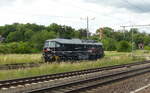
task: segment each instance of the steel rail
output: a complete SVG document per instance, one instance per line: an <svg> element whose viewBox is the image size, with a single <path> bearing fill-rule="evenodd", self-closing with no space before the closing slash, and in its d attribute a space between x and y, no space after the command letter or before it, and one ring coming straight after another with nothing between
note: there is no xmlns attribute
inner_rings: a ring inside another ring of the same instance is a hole
<svg viewBox="0 0 150 93"><path fill-rule="evenodd" d="M109 84L113 82L116 82L124 79L128 79L128 78L132 77L146 73L150 72L150 66L146 66L148 67L144 67L140 68L127 71L123 71L119 72L106 75L94 77L87 79L83 80L79 80L71 82L67 82L59 85L53 86L49 86L45 88L37 89L30 91L26 92L29 93L52 93L53 91L58 92L62 91L60 92L63 93L77 93L82 91L89 90L89 89L104 85ZM63 88L63 92L62 90Z"/></svg>
<svg viewBox="0 0 150 93"><path fill-rule="evenodd" d="M47 80L52 80L62 78L73 76L85 74L97 72L107 70L115 69L120 68L133 66L138 65L150 63L150 61L144 61L142 62L137 62L128 64L120 65L111 66L98 68L94 68L90 69L77 71L67 72L54 74L46 75L37 76L24 78L14 79L10 80L6 80L0 81L0 89L3 88L8 88L12 86L22 85L27 84L33 83L40 82Z"/></svg>

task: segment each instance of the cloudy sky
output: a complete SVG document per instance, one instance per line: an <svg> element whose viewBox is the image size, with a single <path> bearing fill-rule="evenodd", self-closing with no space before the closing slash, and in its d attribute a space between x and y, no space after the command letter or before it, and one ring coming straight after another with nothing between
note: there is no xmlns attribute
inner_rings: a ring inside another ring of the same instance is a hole
<svg viewBox="0 0 150 93"><path fill-rule="evenodd" d="M86 17L89 16L89 24L90 32L95 32L96 28L107 26L111 27L115 29L121 29L120 26L123 25L135 25L150 24L150 0L0 0L0 25L11 24L15 22L24 23L35 23L43 25L48 25L52 23L56 23L64 25L69 25L77 29L80 28L86 28ZM150 33L150 27L140 27L141 31L145 31L149 33Z"/></svg>

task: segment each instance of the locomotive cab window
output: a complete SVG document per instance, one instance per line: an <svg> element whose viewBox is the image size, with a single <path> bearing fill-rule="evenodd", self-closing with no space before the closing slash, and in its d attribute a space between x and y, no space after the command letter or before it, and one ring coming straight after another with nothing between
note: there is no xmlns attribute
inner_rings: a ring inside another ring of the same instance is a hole
<svg viewBox="0 0 150 93"><path fill-rule="evenodd" d="M49 46L49 42L47 41L46 40L44 47L48 47Z"/></svg>
<svg viewBox="0 0 150 93"><path fill-rule="evenodd" d="M52 47L50 48L56 47L60 47L60 44L56 42L52 41L46 41L45 43L45 47Z"/></svg>

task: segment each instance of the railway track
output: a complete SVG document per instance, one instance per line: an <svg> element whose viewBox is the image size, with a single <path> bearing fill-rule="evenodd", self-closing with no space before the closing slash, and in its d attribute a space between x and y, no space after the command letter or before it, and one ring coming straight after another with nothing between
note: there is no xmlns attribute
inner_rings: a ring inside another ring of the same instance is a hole
<svg viewBox="0 0 150 93"><path fill-rule="evenodd" d="M89 78L82 80L83 79L64 83L54 86L50 86L39 89L34 90L27 93L77 93L85 91L88 91L90 89L106 85L106 84L110 84L114 82L121 81L119 80L127 79L131 77L132 77L146 73L150 72L150 66L146 67L125 71L123 71L119 72L106 75L98 76L90 78Z"/></svg>
<svg viewBox="0 0 150 93"><path fill-rule="evenodd" d="M127 67L127 68L133 66L139 65L146 64L150 63L150 61L144 61L142 62L138 62L129 64L119 65L106 67L98 68L83 70L78 71L66 72L62 73L54 74L39 76L24 78L9 80L0 81L0 90L7 89L13 86L13 87L17 86L16 87L20 85L23 85L35 83L48 81L57 79L70 77L84 75L91 73L94 73L102 71L115 69ZM6 91L5 93L7 93Z"/></svg>
<svg viewBox="0 0 150 93"><path fill-rule="evenodd" d="M10 64L6 64L0 65L0 70L6 70L15 69L26 68L37 67L41 65L42 64L44 63L41 62L39 63L22 63Z"/></svg>

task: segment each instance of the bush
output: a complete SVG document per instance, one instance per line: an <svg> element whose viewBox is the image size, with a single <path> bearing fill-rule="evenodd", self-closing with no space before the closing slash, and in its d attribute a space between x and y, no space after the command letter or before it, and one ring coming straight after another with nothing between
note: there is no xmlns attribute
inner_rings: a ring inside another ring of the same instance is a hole
<svg viewBox="0 0 150 93"><path fill-rule="evenodd" d="M150 46L145 46L144 49L146 50L150 50Z"/></svg>
<svg viewBox="0 0 150 93"><path fill-rule="evenodd" d="M36 52L33 48L33 45L28 42L12 42L14 43L1 44L0 47L0 53L6 54L9 53L18 53L22 54Z"/></svg>
<svg viewBox="0 0 150 93"><path fill-rule="evenodd" d="M116 41L110 38L105 38L107 39L103 39L102 42L104 45L104 49L107 51L115 51L116 49Z"/></svg>
<svg viewBox="0 0 150 93"><path fill-rule="evenodd" d="M9 51L8 45L7 47L5 44L0 44L0 53L4 54L9 53L10 53L10 49Z"/></svg>
<svg viewBox="0 0 150 93"><path fill-rule="evenodd" d="M131 52L131 48L132 48L130 43L126 41L120 41L117 47L117 51L120 52Z"/></svg>

